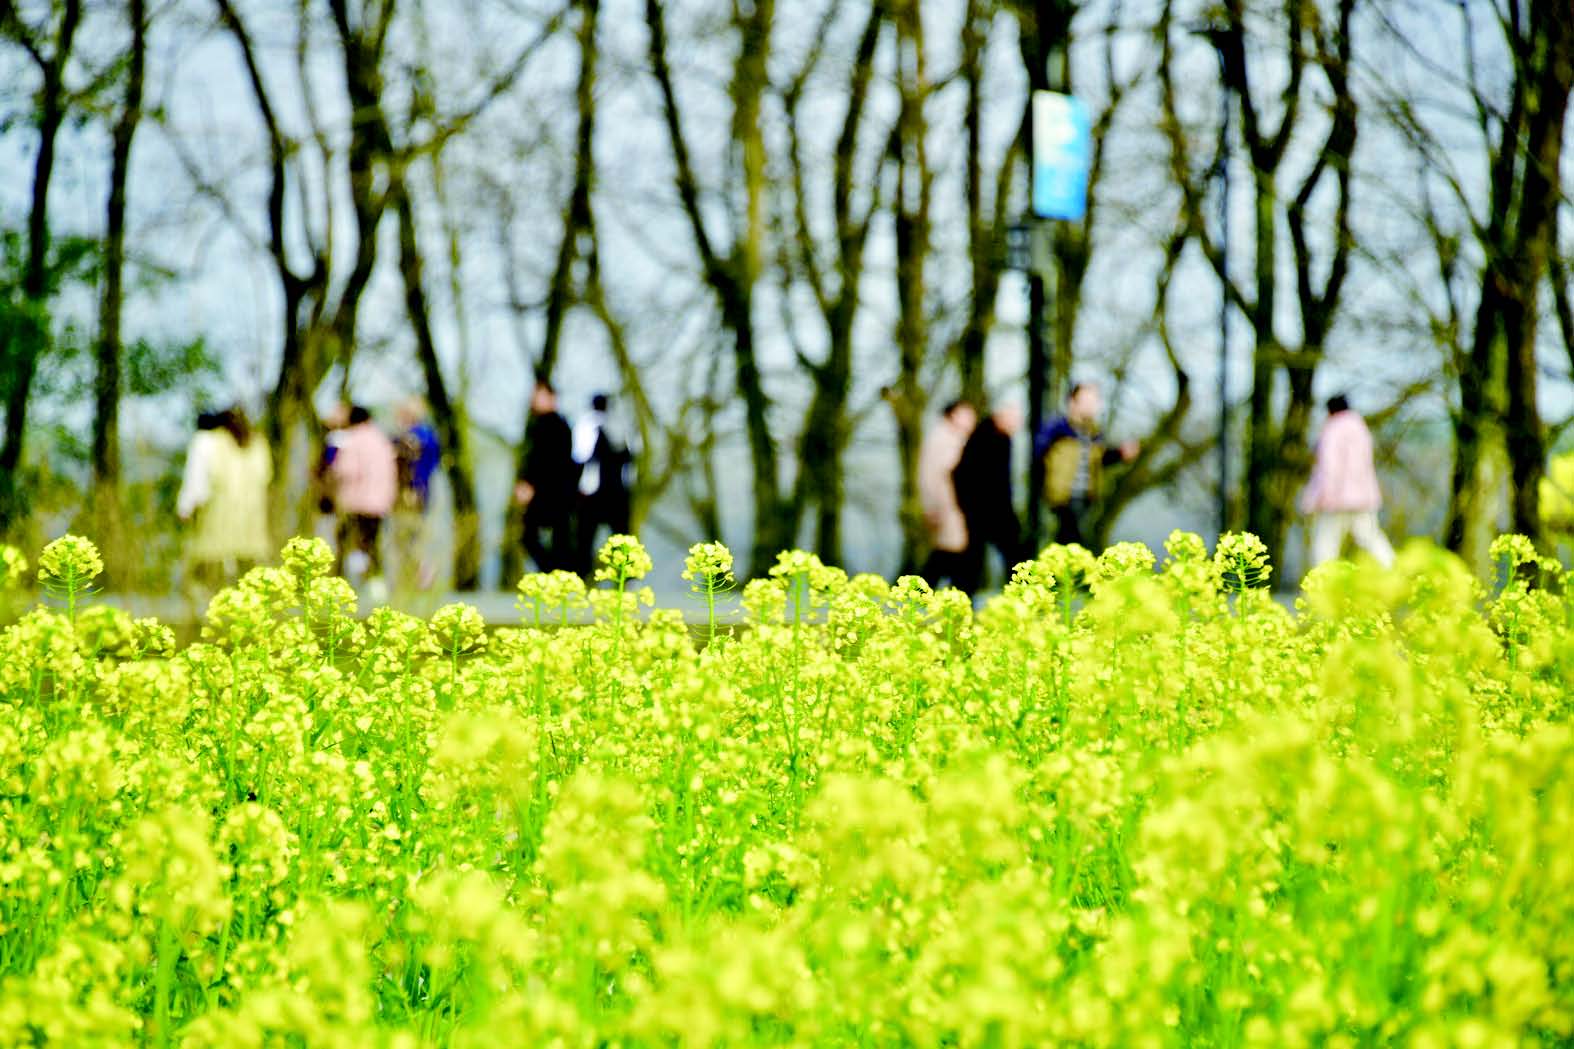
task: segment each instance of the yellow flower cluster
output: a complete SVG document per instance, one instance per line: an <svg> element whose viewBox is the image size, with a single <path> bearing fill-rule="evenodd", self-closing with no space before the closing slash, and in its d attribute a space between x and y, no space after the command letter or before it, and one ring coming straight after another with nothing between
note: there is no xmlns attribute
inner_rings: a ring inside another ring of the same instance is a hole
<svg viewBox="0 0 1574 1049"><path fill-rule="evenodd" d="M90 603L100 558L86 539L60 540L38 558L51 608L27 610L0 633L0 1045L624 1046L1492 1046L1569 1044L1574 1036L1574 599L1568 575L1519 536L1498 541L1489 581L1430 545L1407 546L1392 569L1338 562L1311 573L1292 610L1267 589L1272 567L1255 537L1173 534L1161 556L1140 546L1046 548L981 609L956 591L845 573L797 550L742 588L743 617L722 634L710 585L705 636L628 586L652 568L632 536L603 548L600 589L563 572L529 576L518 585L525 626L491 630L471 606L450 604L425 621L385 608L361 618L323 543L303 539L213 598L197 640L180 648L168 628ZM707 542L684 565L694 583L729 578L731 552ZM0 550L7 586L27 570L20 554Z"/></svg>
<svg viewBox="0 0 1574 1049"><path fill-rule="evenodd" d="M689 549L682 578L693 583L696 590L703 592L704 588L722 585L732 575L733 557L729 549L721 542L696 543Z"/></svg>
<svg viewBox="0 0 1574 1049"><path fill-rule="evenodd" d="M0 594L20 587L27 575L29 566L26 558L19 549L0 543Z"/></svg>
<svg viewBox="0 0 1574 1049"><path fill-rule="evenodd" d="M638 539L629 535L611 535L603 545L598 555L599 566L594 577L599 581L621 583L642 578L653 568L653 561Z"/></svg>
<svg viewBox="0 0 1574 1049"><path fill-rule="evenodd" d="M89 540L73 535L66 535L46 545L39 557L38 580L46 586L86 588L103 571L104 565L97 549Z"/></svg>

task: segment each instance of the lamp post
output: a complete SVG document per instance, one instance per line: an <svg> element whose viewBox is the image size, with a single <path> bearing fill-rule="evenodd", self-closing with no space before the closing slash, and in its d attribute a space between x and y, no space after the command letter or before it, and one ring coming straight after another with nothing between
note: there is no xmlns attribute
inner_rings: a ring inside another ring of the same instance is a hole
<svg viewBox="0 0 1574 1049"><path fill-rule="evenodd" d="M1230 273L1229 269L1231 228L1230 215L1230 196L1231 96L1226 47L1226 29L1212 22L1199 22L1189 27L1191 33L1206 40L1214 50L1219 65L1220 87L1220 138L1214 173L1218 183L1218 200L1220 295L1218 320L1219 332L1217 391L1218 400L1217 465L1218 473L1217 510L1219 535L1228 532L1230 523L1229 464L1230 405L1229 400L1229 356L1231 305L1229 291Z"/></svg>
<svg viewBox="0 0 1574 1049"><path fill-rule="evenodd" d="M1028 324L1028 428L1030 452L1028 489L1026 503L1026 535L1028 550L1038 551L1041 525L1044 473L1044 462L1030 451L1044 425L1047 393L1050 387L1049 356L1044 332L1047 301L1045 277L1037 265L1028 270L1029 319ZM1035 222L1033 233L1035 239L1048 233L1041 222Z"/></svg>
<svg viewBox="0 0 1574 1049"><path fill-rule="evenodd" d="M1091 123L1084 105L1073 96L1047 90L1034 90L1025 138L1029 157L1029 215L1026 222L1013 230L1015 267L1024 271L1028 281L1029 308L1028 331L1028 407L1030 439L1035 441L1044 423L1047 394L1051 388L1044 319L1047 302L1045 275L1051 266L1050 220L1081 221L1085 219L1091 154ZM1037 455L1030 457L1026 531L1029 543L1035 550L1038 543L1044 467Z"/></svg>
<svg viewBox="0 0 1574 1049"><path fill-rule="evenodd" d="M1048 264L1048 227L1046 222L1030 214L1007 230L1006 267L1022 273L1027 282L1028 313L1027 328L1027 378L1028 386L1027 423L1030 445L1044 425L1047 394L1050 386L1049 359L1044 320L1047 298L1044 274ZM1028 548L1036 552L1040 535L1044 465L1037 455L1030 455L1026 506L1025 541Z"/></svg>
<svg viewBox="0 0 1574 1049"><path fill-rule="evenodd" d="M1220 66L1220 81L1221 135L1216 174L1219 182L1220 270L1219 338L1217 390L1218 400L1218 531L1222 535L1229 530L1229 489L1228 485L1230 414L1228 378L1231 305L1229 297L1230 221L1230 173L1231 115L1230 92L1226 76L1224 51L1216 48Z"/></svg>

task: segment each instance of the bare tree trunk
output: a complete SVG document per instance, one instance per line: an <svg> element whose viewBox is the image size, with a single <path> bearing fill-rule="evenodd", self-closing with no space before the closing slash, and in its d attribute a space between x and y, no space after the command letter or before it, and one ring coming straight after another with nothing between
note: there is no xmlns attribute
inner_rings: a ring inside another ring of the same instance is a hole
<svg viewBox="0 0 1574 1049"><path fill-rule="evenodd" d="M1186 175L1182 148L1171 164L1181 182L1191 228L1221 283L1229 303L1247 316L1253 340L1253 362L1243 484L1247 529L1258 535L1276 556L1281 556L1291 519L1295 489L1310 466L1306 436L1313 410L1314 378L1339 306L1354 243L1350 228L1351 163L1358 127L1356 102L1350 86L1352 0L1340 0L1332 24L1324 24L1320 10L1299 0L1285 0L1278 18L1287 54L1288 73L1284 85L1273 93L1280 116L1271 127L1259 110L1268 91L1255 81L1248 63L1248 14L1242 0L1224 0L1207 32L1220 61L1222 84L1240 115L1241 135L1251 167L1253 268L1250 294L1229 275L1221 247L1211 239L1201 215L1201 189ZM1332 101L1332 118L1309 173L1286 203L1280 183L1288 146L1300 125L1307 66L1320 71ZM1278 263L1280 225L1289 231L1296 262L1295 290L1302 337L1297 346L1286 346L1276 332L1281 287ZM1332 253L1324 262L1314 259L1307 228L1309 203L1330 178L1333 183ZM1167 89L1165 125L1174 146L1180 134L1172 96ZM1319 287L1313 272L1325 265L1328 273ZM1160 71L1168 83L1171 74L1167 67Z"/></svg>
<svg viewBox="0 0 1574 1049"><path fill-rule="evenodd" d="M891 148L896 169L896 199L894 206L898 311L895 338L900 356L900 372L894 395L902 485L903 564L915 569L929 541L916 485L925 395L921 371L929 349L927 262L929 257L934 170L930 167L925 143L927 126L923 110L921 38L909 39L905 33L899 67L901 106Z"/></svg>
<svg viewBox="0 0 1574 1049"><path fill-rule="evenodd" d="M1480 371L1471 366L1459 371L1459 404L1453 418L1453 451L1448 508L1444 530L1444 544L1456 553L1466 552L1470 528L1481 512L1481 472L1485 448L1485 430L1488 418L1488 385L1491 371ZM1487 364L1490 370L1490 347ZM1472 361L1478 355L1472 351Z"/></svg>
<svg viewBox="0 0 1574 1049"><path fill-rule="evenodd" d="M347 0L328 0L340 44L345 87L351 115L347 163L356 233L354 259L329 323L329 357L342 363L347 383L357 344L359 307L375 267L380 227L389 201L389 189L398 178L389 170L394 152L382 106L383 77L381 63L396 4L387 0L373 11L371 4L361 13L369 19L365 24L355 23L350 16Z"/></svg>
<svg viewBox="0 0 1574 1049"><path fill-rule="evenodd" d="M1128 469L1115 474L1102 499L1094 526L1095 539L1101 545L1107 542L1111 527L1122 511L1146 490L1169 483L1202 458L1214 446L1208 441L1185 442L1181 432L1191 407L1190 378L1171 336L1168 321L1170 294L1176 269L1191 237L1183 206L1176 228L1166 242L1155 295L1153 326L1168 359L1176 386L1176 398L1151 429L1144 441L1144 450ZM1161 457L1157 452L1162 449L1171 449Z"/></svg>
<svg viewBox="0 0 1574 1049"><path fill-rule="evenodd" d="M1574 272L1570 268L1570 260L1558 237L1554 235L1553 251L1548 263L1548 276L1551 287L1557 324L1566 357L1574 367Z"/></svg>
<svg viewBox="0 0 1574 1049"><path fill-rule="evenodd" d="M559 355L562 324L569 309L581 300L581 290L574 287L574 265L584 255L581 239L590 233L592 225L592 183L595 172L594 152L596 107L595 94L599 49L597 40L600 0L579 0L581 15L579 34L580 69L576 89L577 124L573 181L564 213L563 230L556 263L548 287L543 345L536 366L538 376L551 378Z"/></svg>
<svg viewBox="0 0 1574 1049"><path fill-rule="evenodd" d="M146 0L129 0L127 16L132 30L124 101L112 132L111 168L106 213L103 292L100 307L99 337L96 345L95 406L91 445L95 537L100 544L118 553L123 549L119 491L121 472L119 428L122 340L121 331L126 214L126 193L133 139L141 117L146 53Z"/></svg>
<svg viewBox="0 0 1574 1049"><path fill-rule="evenodd" d="M1277 236L1276 191L1273 172L1254 169L1252 182L1256 203L1254 213L1255 307L1249 315L1253 342L1252 384L1249 396L1249 416L1242 492L1246 510L1246 530L1260 537L1277 559L1283 550L1278 538L1283 534L1285 515L1275 483L1279 468L1279 448L1274 431L1274 397L1279 361L1283 353L1275 335L1274 322L1277 287L1276 266Z"/></svg>
<svg viewBox="0 0 1574 1049"><path fill-rule="evenodd" d="M676 188L693 235L705 280L717 298L723 325L732 337L735 380L744 403L745 425L753 476L754 540L747 575L761 575L778 552L792 544L795 515L782 498L777 445L770 429L770 404L759 365L752 300L761 269L764 231L763 199L765 190L764 141L759 119L761 97L767 86L766 69L774 11L774 0L757 0L750 12L735 11L740 51L729 90L733 107L735 159L744 199L728 253L722 256L715 248L702 211L699 188L684 130L669 62L664 9L661 0L645 0L650 62L662 100L662 111L674 159Z"/></svg>
<svg viewBox="0 0 1574 1049"><path fill-rule="evenodd" d="M576 286L574 278L575 265L586 255L586 242L594 242L593 190L596 101L595 94L599 48L597 36L601 0L577 0L581 14L578 32L579 70L576 88L576 125L574 165L571 188L563 210L563 226L553 271L548 283L542 344L534 363L534 377L551 382L559 358L563 324L570 310L584 299L584 290ZM510 508L504 535L502 557L504 578L513 579L523 572L523 514L518 508ZM529 408L527 403L521 432L529 434ZM516 457L521 464L529 450L522 441Z"/></svg>
<svg viewBox="0 0 1574 1049"><path fill-rule="evenodd" d="M0 8L0 30L21 42L41 72L42 82L38 95L39 146L34 165L28 225L28 250L23 274L22 295L28 310L20 338L12 338L6 351L5 428L0 443L0 535L8 534L19 525L26 512L25 494L20 488L18 474L24 447L28 404L38 363L50 339L47 314L49 248L48 201L53 175L57 138L66 116L69 96L64 79L82 14L81 0L65 0L51 50L46 56L9 1Z"/></svg>
<svg viewBox="0 0 1574 1049"><path fill-rule="evenodd" d="M453 494L455 542L453 570L455 586L461 590L474 590L479 579L480 553L479 529L464 425L460 410L450 397L437 354L424 286L423 267L413 208L403 174L390 189L399 226L399 266L405 290L406 311L412 327L434 421L443 452L443 460Z"/></svg>
<svg viewBox="0 0 1574 1049"><path fill-rule="evenodd" d="M816 371L815 387L798 444L799 471L794 487L793 505L800 510L811 504L815 507L815 549L828 563L839 564L842 560L840 524L845 497L843 459L851 434L847 410L847 399L851 384L851 335L849 331L834 335L828 358Z"/></svg>
<svg viewBox="0 0 1574 1049"><path fill-rule="evenodd" d="M969 259L972 276L972 293L966 325L956 350L963 398L979 404L985 399L984 377L985 347L995 310L999 269L993 254L998 231L986 224L982 162L983 58L989 27L984 0L968 0L963 24L959 70L967 89L963 121L965 136L965 190L968 220ZM1010 167L1010 152L1002 164Z"/></svg>
<svg viewBox="0 0 1574 1049"><path fill-rule="evenodd" d="M323 370L320 333L331 263L324 248L313 248L310 270L299 272L290 263L285 208L291 160L297 145L285 136L262 72L251 34L231 0L214 0L221 23L237 45L268 144L268 186L265 206L268 234L268 251L278 280L283 301L280 367L265 408L264 427L276 467L272 513L275 531L305 530L312 508L306 500L291 515L284 501L288 490L286 466L296 460L295 445L303 436L313 443L320 435L320 424L309 408L310 396Z"/></svg>
<svg viewBox="0 0 1574 1049"><path fill-rule="evenodd" d="M1352 68L1352 19L1356 0L1339 0L1332 26L1318 25L1313 36L1315 61L1332 93L1332 111L1329 128L1310 170L1284 212L1295 261L1295 300L1302 325L1299 351L1285 356L1288 401L1278 428L1277 477L1271 500L1278 512L1264 541L1282 550L1297 490L1311 469L1309 430L1314 404L1314 373L1324 357L1328 338L1336 317L1355 244L1351 228L1352 166L1359 130L1357 102L1349 81ZM1332 250L1320 288L1313 273L1317 267L1308 236L1308 212L1312 199L1331 177L1333 188Z"/></svg>
<svg viewBox="0 0 1574 1049"><path fill-rule="evenodd" d="M1530 107L1515 234L1520 246L1512 255L1514 280L1502 323L1507 353L1507 412L1503 425L1511 472L1512 529L1539 540L1543 537L1538 487L1545 468L1546 440L1537 399L1537 336L1540 311L1539 291L1556 247L1559 208L1564 205L1560 164L1570 93L1574 88L1574 20L1564 0L1532 0L1530 7L1531 47L1523 51L1525 64L1517 78L1529 80Z"/></svg>
<svg viewBox="0 0 1574 1049"><path fill-rule="evenodd" d="M1489 149L1489 209L1480 237L1484 258L1481 289L1467 363L1459 370L1460 402L1455 421L1455 449L1446 537L1450 549L1464 551L1471 525L1478 522L1484 501L1482 473L1486 436L1500 425L1510 466L1511 528L1539 540L1543 536L1537 495L1546 452L1546 440L1537 402L1536 344L1541 280L1554 266L1563 135L1574 78L1574 31L1565 6L1553 0L1511 0L1501 24L1514 64L1508 111L1499 119L1482 106L1480 125ZM1494 408L1492 392L1501 375L1502 410Z"/></svg>
<svg viewBox="0 0 1574 1049"><path fill-rule="evenodd" d="M786 94L794 200L798 268L813 293L824 320L829 344L824 360L816 363L800 351L800 360L814 386L798 443L799 465L790 504L800 513L812 506L815 512L815 548L829 563L841 563L841 520L844 503L844 456L853 432L847 406L852 387L853 333L862 289L865 251L872 220L879 206L878 177L866 208L855 208L856 169L876 51L885 17L883 4L871 4L849 75L847 108L833 152L832 205L834 220L834 285L821 270L812 226L799 129L799 101L822 51L817 46ZM902 15L899 37L906 39L913 31L906 23L917 23L916 15ZM792 271L790 261L782 269Z"/></svg>

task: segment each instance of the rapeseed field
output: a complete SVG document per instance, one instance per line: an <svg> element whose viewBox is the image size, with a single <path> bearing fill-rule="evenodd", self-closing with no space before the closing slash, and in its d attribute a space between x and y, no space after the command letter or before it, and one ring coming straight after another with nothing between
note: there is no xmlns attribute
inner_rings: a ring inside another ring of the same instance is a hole
<svg viewBox="0 0 1574 1049"><path fill-rule="evenodd" d="M1495 543L1496 578L1480 580L1435 547L1410 545L1394 570L1337 562L1310 575L1293 611L1272 598L1266 553L1251 535L1227 535L1211 553L1197 536L1175 533L1165 549L1049 547L979 611L960 593L845 573L797 551L742 588L745 627L718 621L716 598L735 584L725 546L697 544L685 567L703 623L649 605L650 558L632 537L610 540L595 589L566 574L529 575L518 585L525 626L493 630L463 604L423 620L381 607L363 618L323 543L299 539L210 602L198 641L179 648L169 628L93 602L100 555L86 539L58 539L36 557L0 549L0 599L19 613L0 637L0 1046L366 1047L619 1046L1553 1046L1574 1040L1574 597L1566 572L1516 536ZM16 610L35 581L44 601Z"/></svg>

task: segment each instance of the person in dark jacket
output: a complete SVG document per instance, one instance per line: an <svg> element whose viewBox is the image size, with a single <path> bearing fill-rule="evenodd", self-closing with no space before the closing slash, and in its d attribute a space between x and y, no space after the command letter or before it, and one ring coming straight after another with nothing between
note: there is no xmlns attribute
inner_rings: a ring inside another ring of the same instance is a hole
<svg viewBox="0 0 1574 1049"><path fill-rule="evenodd" d="M968 542L963 568L956 587L972 594L981 584L988 547L993 546L1001 553L1007 572L1023 558L1021 526L1014 505L1012 487L1012 440L1023 424L1021 408L1011 405L996 408L990 416L976 426L969 437L953 474L956 497L966 523Z"/></svg>
<svg viewBox="0 0 1574 1049"><path fill-rule="evenodd" d="M1068 401L1066 414L1051 421L1035 436L1034 455L1044 460L1044 499L1056 521L1055 542L1064 544L1090 545L1089 512L1101 496L1102 467L1132 459L1138 452L1138 444L1131 440L1116 447L1107 447L1097 423L1102 409L1101 391L1095 383L1084 382L1073 385Z"/></svg>
<svg viewBox="0 0 1574 1049"><path fill-rule="evenodd" d="M577 420L572 431L573 458L579 470L575 520L576 542L576 569L588 579L593 572L598 531L604 524L614 534L628 532L630 515L629 469L631 458L628 449L613 437L609 417L610 399L605 393L598 393L591 399L591 410Z"/></svg>
<svg viewBox="0 0 1574 1049"><path fill-rule="evenodd" d="M548 382L541 380L536 383L531 400L531 416L525 432L525 449L515 487L515 501L524 508L522 524L523 544L539 571L574 568L575 541L572 525L572 512L577 493L578 468L573 459L570 427L558 412L556 392Z"/></svg>

